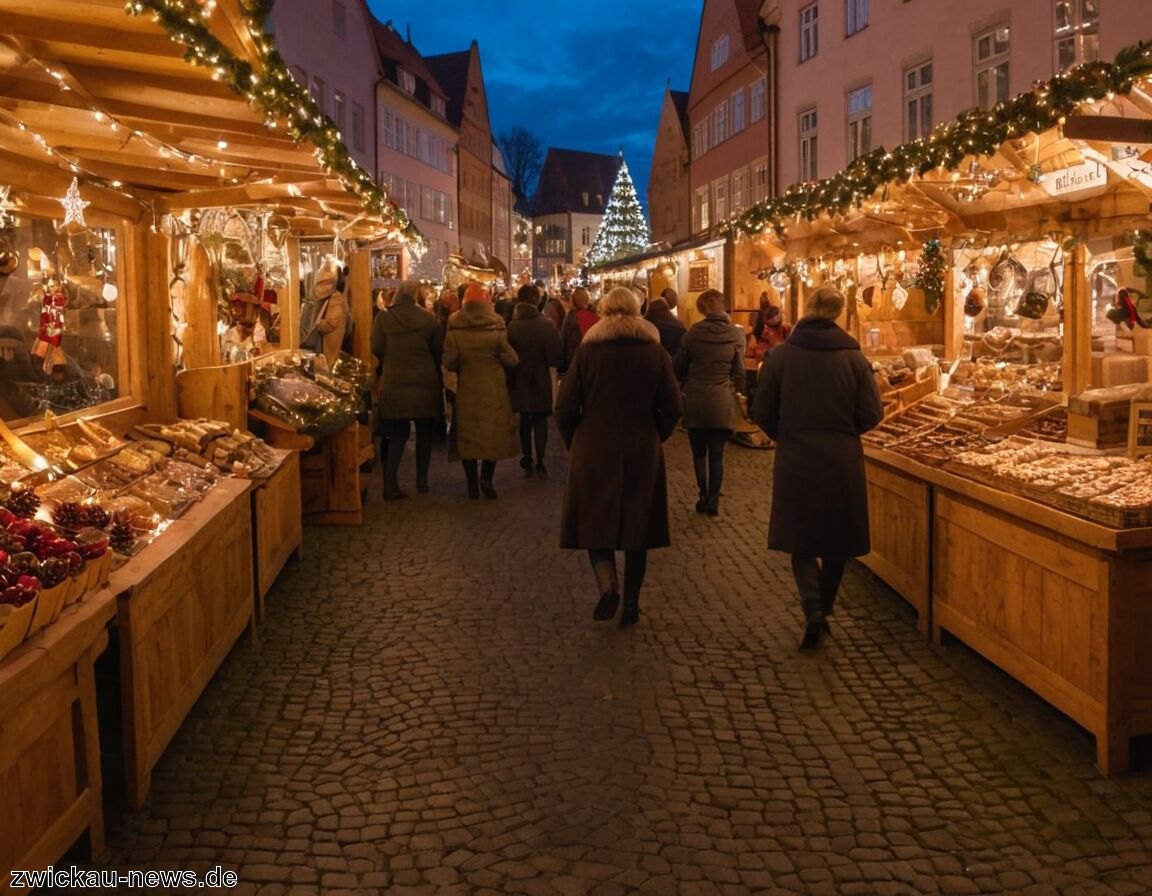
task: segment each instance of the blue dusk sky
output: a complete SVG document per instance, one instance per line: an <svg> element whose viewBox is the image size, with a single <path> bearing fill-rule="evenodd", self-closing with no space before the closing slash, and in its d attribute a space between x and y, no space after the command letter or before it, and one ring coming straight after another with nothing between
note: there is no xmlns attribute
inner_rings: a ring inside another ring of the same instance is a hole
<svg viewBox="0 0 1152 896"><path fill-rule="evenodd" d="M479 45L494 136L521 125L536 134L545 146L614 154L621 148L644 206L661 101L669 78L673 89L688 91L702 0L586 0L582 3L554 3L549 0L500 0L488 3L430 2L413 0L368 0L368 5L380 21L390 20L401 35L410 24L413 45L424 56L466 50L474 38Z"/></svg>

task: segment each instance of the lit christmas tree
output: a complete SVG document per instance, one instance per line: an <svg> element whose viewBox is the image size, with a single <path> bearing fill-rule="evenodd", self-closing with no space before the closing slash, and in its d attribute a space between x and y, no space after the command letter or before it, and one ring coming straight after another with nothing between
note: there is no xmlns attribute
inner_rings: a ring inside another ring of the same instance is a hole
<svg viewBox="0 0 1152 896"><path fill-rule="evenodd" d="M650 242L648 227L632 180L621 152L621 164L603 218L592 245L588 251L586 258L588 264L595 265L645 250Z"/></svg>

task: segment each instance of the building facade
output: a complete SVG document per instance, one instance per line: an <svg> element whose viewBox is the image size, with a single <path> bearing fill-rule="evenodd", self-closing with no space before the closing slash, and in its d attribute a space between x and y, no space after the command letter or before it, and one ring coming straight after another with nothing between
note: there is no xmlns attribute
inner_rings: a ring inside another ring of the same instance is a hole
<svg viewBox="0 0 1152 896"><path fill-rule="evenodd" d="M513 222L512 218L513 192L502 154L494 140L491 147L492 155L492 225L493 231L490 256L493 262L505 267L510 276L504 279L510 280L512 271L512 250Z"/></svg>
<svg viewBox="0 0 1152 896"><path fill-rule="evenodd" d="M534 235L533 264L536 277L556 281L571 276L574 269L579 269L594 240L606 207L620 164L620 156L554 148L548 148L531 208Z"/></svg>
<svg viewBox="0 0 1152 896"><path fill-rule="evenodd" d="M1152 4L1142 0L971 0L959 5L916 0L900 3L859 0L765 0L762 12L766 25L778 29L778 161L774 192L780 192L794 182L831 176L860 155L879 147L891 147L926 136L933 126L975 106L988 108L1077 63L1096 59L1111 60L1122 47L1152 37Z"/></svg>
<svg viewBox="0 0 1152 896"><path fill-rule="evenodd" d="M488 107L478 44L474 40L467 51L426 57L427 65L448 94L448 120L460 130L457 159L458 169L458 226L459 252L466 261L484 266L492 253L495 241L493 189L497 173L493 163L493 141L488 112Z"/></svg>
<svg viewBox="0 0 1152 896"><path fill-rule="evenodd" d="M378 134L377 180L407 212L425 237L427 250L422 257L410 259L408 275L430 281L440 281L448 256L458 250L456 149L460 133L447 119L447 95L408 38L399 34L390 23L373 22L373 31L382 74L377 83L375 104Z"/></svg>
<svg viewBox="0 0 1152 896"><path fill-rule="evenodd" d="M334 121L352 157L368 172L376 172L376 145L374 137L374 112L376 83L380 73L373 37L373 19L363 0L334 0L321 4L305 0L278 0L270 15L278 49L299 84L308 88L320 109Z"/></svg>
<svg viewBox="0 0 1152 896"><path fill-rule="evenodd" d="M692 231L689 174L690 157L688 141L688 92L672 90L669 86L663 100L647 193L651 237L652 243L672 245L690 237Z"/></svg>

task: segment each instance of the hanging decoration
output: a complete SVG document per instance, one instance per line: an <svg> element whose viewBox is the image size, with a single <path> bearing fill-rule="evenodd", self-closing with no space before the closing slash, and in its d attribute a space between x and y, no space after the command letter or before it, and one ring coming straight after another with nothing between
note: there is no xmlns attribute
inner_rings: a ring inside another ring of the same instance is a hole
<svg viewBox="0 0 1152 896"><path fill-rule="evenodd" d="M793 184L782 195L763 201L720 224L721 233L756 234L773 227L780 235L790 221L802 219L812 221L822 215L840 215L860 206L888 183L907 183L934 169L955 169L968 156L992 156L1005 141L1030 133L1039 133L1060 125L1065 117L1086 103L1130 92L1137 82L1152 75L1152 43L1141 42L1120 51L1113 62L1089 62L1059 73L1032 91L998 104L991 110L971 109L935 128L928 137L903 144L890 151L881 148L860 157L835 176L819 181Z"/></svg>
<svg viewBox="0 0 1152 896"><path fill-rule="evenodd" d="M13 205L9 197L11 189L11 185L0 185L0 230L6 227L11 217L10 213Z"/></svg>
<svg viewBox="0 0 1152 896"><path fill-rule="evenodd" d="M32 355L43 359L43 368L46 373L51 373L54 367L66 365L66 358L61 347L65 326L65 310L67 303L67 295L61 283L54 278L48 278L41 288L41 310L38 337L32 349Z"/></svg>
<svg viewBox="0 0 1152 896"><path fill-rule="evenodd" d="M941 241L936 239L926 241L912 280L912 285L922 290L925 297L925 309L930 314L936 311L944 296L944 277L947 263Z"/></svg>
<svg viewBox="0 0 1152 896"><path fill-rule="evenodd" d="M84 216L84 209L92 203L83 200L80 195L77 177L73 179L64 197L59 200L64 210L64 220L58 232L62 234L73 235L84 232L87 228Z"/></svg>
<svg viewBox="0 0 1152 896"><path fill-rule="evenodd" d="M298 144L306 139L314 145L317 159L350 191L356 194L365 210L380 217L396 238L418 245L423 245L423 237L402 208L382 191L372 176L351 157L333 120L323 113L307 89L296 81L276 48L274 40L262 27L273 0L242 0L241 6L248 20L248 27L261 53L262 73L257 73L249 62L238 57L216 37L206 23L212 8L190 0L128 0L125 9L129 15L151 14L172 39L186 46L184 57L187 61L213 69L214 76L260 111L268 128L285 126L288 136Z"/></svg>

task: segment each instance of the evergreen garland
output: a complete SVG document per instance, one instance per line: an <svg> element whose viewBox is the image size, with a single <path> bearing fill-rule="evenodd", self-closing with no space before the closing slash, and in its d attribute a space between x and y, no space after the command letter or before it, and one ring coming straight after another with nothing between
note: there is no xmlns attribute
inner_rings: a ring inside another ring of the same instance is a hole
<svg viewBox="0 0 1152 896"><path fill-rule="evenodd" d="M287 122L286 133L298 144L306 139L316 147L318 161L341 180L345 188L356 195L367 212L380 216L385 225L396 230L408 243L423 244L423 237L402 208L379 188L372 176L351 157L332 119L322 113L307 89L297 83L277 50L271 36L263 33L263 24L275 0L240 0L241 7L262 54L263 76L256 73L250 63L238 57L214 35L205 23L206 10L191 0L128 0L124 11L132 16L148 12L162 25L173 41L185 45L184 59L196 65L213 67L220 78L234 93L244 97L263 114L266 125Z"/></svg>
<svg viewBox="0 0 1152 896"><path fill-rule="evenodd" d="M935 127L929 136L901 145L890 151L880 148L860 157L835 176L819 181L793 184L783 194L757 204L720 225L721 232L755 234L772 227L779 233L791 219L802 218L811 221L822 215L841 215L861 204L887 183L905 183L936 168L953 169L967 156L991 156L1007 140L1030 133L1039 133L1058 125L1082 104L1112 95L1129 93L1136 81L1152 74L1152 44L1143 41L1119 51L1113 63L1097 62L1085 63L1058 74L1032 91L996 105L992 110L969 109L953 120Z"/></svg>

